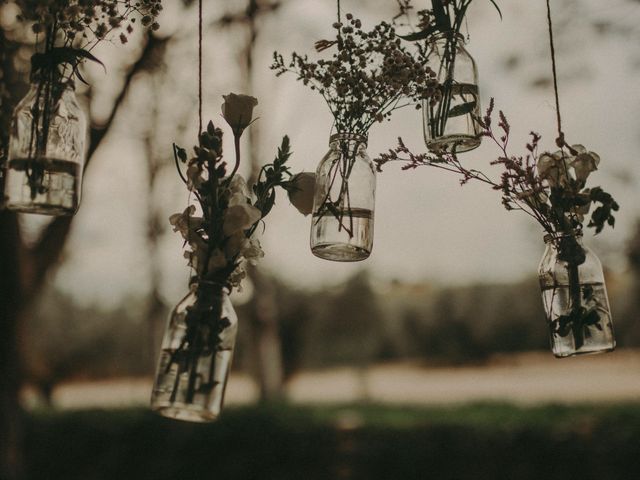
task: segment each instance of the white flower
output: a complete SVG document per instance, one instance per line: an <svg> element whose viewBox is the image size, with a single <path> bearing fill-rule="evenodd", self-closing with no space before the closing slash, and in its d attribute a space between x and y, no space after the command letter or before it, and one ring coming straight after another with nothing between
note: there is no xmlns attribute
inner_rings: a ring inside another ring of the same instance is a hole
<svg viewBox="0 0 640 480"><path fill-rule="evenodd" d="M184 239L189 240L195 234L194 231L201 227L203 220L201 217L194 217L195 209L195 205L190 205L181 213L172 214L169 218L169 222L173 227L173 232L180 232Z"/></svg>
<svg viewBox="0 0 640 480"><path fill-rule="evenodd" d="M238 265L228 278L228 282L231 287L236 287L239 292L242 291L241 284L242 280L246 277L246 271L242 265Z"/></svg>
<svg viewBox="0 0 640 480"><path fill-rule="evenodd" d="M288 192L289 200L299 212L306 216L312 213L313 209L314 193L316 180L315 173L307 172L300 172L291 179L292 188Z"/></svg>
<svg viewBox="0 0 640 480"><path fill-rule="evenodd" d="M187 169L186 173L186 177L188 182L188 189L193 190L199 188L204 184L205 180L202 176L202 170L200 166L196 163L192 163Z"/></svg>
<svg viewBox="0 0 640 480"><path fill-rule="evenodd" d="M207 242L197 233L193 233L187 240L192 251L184 251L184 257L188 259L188 265L195 269L199 273L203 272L204 270L207 254L208 246Z"/></svg>
<svg viewBox="0 0 640 480"><path fill-rule="evenodd" d="M235 136L240 136L246 127L252 122L253 108L258 104L258 100L254 97L246 95L230 93L229 95L223 95L225 101L221 107L223 116L232 129Z"/></svg>
<svg viewBox="0 0 640 480"><path fill-rule="evenodd" d="M566 157L562 151L558 151L552 154L544 153L540 156L537 163L537 169L539 177L546 180L551 187L568 187L568 178L567 174L569 166Z"/></svg>
<svg viewBox="0 0 640 480"><path fill-rule="evenodd" d="M243 245L241 252L241 254L251 265L256 265L259 259L264 257L264 252L261 247L259 239L247 239L247 240Z"/></svg>
<svg viewBox="0 0 640 480"><path fill-rule="evenodd" d="M593 152L588 151L583 145L573 145L572 148L579 153L570 164L574 168L576 179L585 182L591 172L596 170L600 161L599 155Z"/></svg>
<svg viewBox="0 0 640 480"><path fill-rule="evenodd" d="M241 193L236 193L230 198L228 207L225 212L223 227L223 231L226 236L231 236L236 233L246 230L252 226L262 218L262 214L259 209L248 203L247 198Z"/></svg>
<svg viewBox="0 0 640 480"><path fill-rule="evenodd" d="M248 189L247 184L244 178L240 174L235 174L230 181L228 188L232 196L238 193L240 193L248 197L247 193Z"/></svg>

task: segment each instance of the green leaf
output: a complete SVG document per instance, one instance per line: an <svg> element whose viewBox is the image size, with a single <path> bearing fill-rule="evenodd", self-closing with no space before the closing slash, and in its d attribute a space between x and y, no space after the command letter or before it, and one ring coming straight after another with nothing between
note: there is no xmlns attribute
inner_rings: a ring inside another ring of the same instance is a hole
<svg viewBox="0 0 640 480"><path fill-rule="evenodd" d="M499 7L495 1L496 0L489 0L494 6L498 12L501 20L503 20L503 16L501 11Z"/></svg>
<svg viewBox="0 0 640 480"><path fill-rule="evenodd" d="M289 136L285 135L282 140L280 147L278 149L277 156L274 161L274 165L277 170L284 165L290 157L292 153L290 149L290 141Z"/></svg>
<svg viewBox="0 0 640 480"><path fill-rule="evenodd" d="M176 150L178 158L183 162L183 163L187 161L187 157L186 150L180 147L177 147L176 145Z"/></svg>
<svg viewBox="0 0 640 480"><path fill-rule="evenodd" d="M262 209L262 216L263 218L269 214L275 203L276 195L275 190L271 190L270 194L265 200L264 205Z"/></svg>
<svg viewBox="0 0 640 480"><path fill-rule="evenodd" d="M70 53L78 58L84 58L99 64L103 67L106 73L106 67L103 62L96 57L88 51L83 49L76 49L65 47L72 51Z"/></svg>
<svg viewBox="0 0 640 480"><path fill-rule="evenodd" d="M444 32L445 31L451 30L451 22L446 10L444 4L442 0L432 0L432 5L433 13L435 18L435 22L439 29Z"/></svg>
<svg viewBox="0 0 640 480"><path fill-rule="evenodd" d="M409 41L414 41L425 40L435 32L439 31L439 27L436 25L432 25L426 29L421 31L406 35L399 35L398 37L404 40Z"/></svg>
<svg viewBox="0 0 640 480"><path fill-rule="evenodd" d="M449 118L459 116L465 115L471 113L474 109L476 105L476 101L467 102L462 104L457 105L450 109L448 116Z"/></svg>
<svg viewBox="0 0 640 480"><path fill-rule="evenodd" d="M594 307L585 313L582 319L582 323L586 326L590 326L598 324L600 320L600 317L598 313L596 308Z"/></svg>

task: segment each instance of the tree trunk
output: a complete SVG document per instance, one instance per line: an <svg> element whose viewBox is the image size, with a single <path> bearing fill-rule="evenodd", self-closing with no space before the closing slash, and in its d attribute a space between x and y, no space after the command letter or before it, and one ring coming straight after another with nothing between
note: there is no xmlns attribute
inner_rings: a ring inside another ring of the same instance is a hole
<svg viewBox="0 0 640 480"><path fill-rule="evenodd" d="M58 217L53 219L43 231L37 243L27 250L21 241L17 215L11 211L0 210L0 480L20 480L22 473L21 463L22 440L21 419L22 415L18 396L21 383L21 372L18 346L19 320L23 308L33 300L44 284L48 271L57 263L68 237L73 217ZM123 88L116 100L110 116L105 124L99 128L92 128L90 132L90 143L87 155L87 165L109 130L124 99L135 74L149 66L151 57L166 45L167 40L158 40L151 37L138 60L131 68L125 79ZM3 73L7 75L8 71L3 58ZM0 48L5 39L0 30ZM7 105L0 102L3 111Z"/></svg>
<svg viewBox="0 0 640 480"><path fill-rule="evenodd" d="M254 370L259 382L260 402L273 402L283 398L284 375L279 328L278 309L275 290L272 280L257 268L249 268L248 273L254 284L254 296L250 321ZM274 11L278 8L279 2L263 2L256 0L249 0L245 14L245 19L249 28L248 37L244 52L246 87L248 94L254 94L253 81L253 59L258 36L256 21L259 15ZM259 125L257 121L247 132L251 163L251 177L249 181L250 185L256 182L261 166Z"/></svg>
<svg viewBox="0 0 640 480"><path fill-rule="evenodd" d="M251 267L250 276L254 283L254 295L250 320L254 361L254 366L258 379L261 402L272 402L281 400L283 396L283 370L282 353L279 330L278 306L276 299L276 292L272 280L257 269Z"/></svg>
<svg viewBox="0 0 640 480"><path fill-rule="evenodd" d="M21 460L20 456L22 440L21 418L22 414L19 404L20 368L17 344L18 317L21 297L19 256L20 250L20 238L16 214L6 211L0 211L0 271L0 437L0 480L15 480L21 478Z"/></svg>

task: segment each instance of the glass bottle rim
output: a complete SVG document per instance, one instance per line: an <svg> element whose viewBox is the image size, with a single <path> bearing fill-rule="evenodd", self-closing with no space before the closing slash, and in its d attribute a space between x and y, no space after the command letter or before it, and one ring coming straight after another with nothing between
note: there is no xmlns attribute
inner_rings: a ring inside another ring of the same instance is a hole
<svg viewBox="0 0 640 480"><path fill-rule="evenodd" d="M231 292L231 289L225 284L216 281L200 279L194 279L190 284L190 288L195 291L199 285L203 285L209 287L214 287L215 289L219 289L221 295L227 294L228 296Z"/></svg>
<svg viewBox="0 0 640 480"><path fill-rule="evenodd" d="M363 144L367 147L368 141L368 137L366 134L347 132L339 132L331 135L329 140L329 144L339 141L343 140L352 141Z"/></svg>
<svg viewBox="0 0 640 480"><path fill-rule="evenodd" d="M43 79L42 75L44 74L40 71L32 71L30 77L30 83L32 87L37 87L43 80L48 82L48 79ZM70 90L75 91L76 86L74 80L70 78L66 79L66 80L58 82L60 87L62 87L64 91Z"/></svg>
<svg viewBox="0 0 640 480"><path fill-rule="evenodd" d="M584 236L582 230L574 230L570 232L556 232L553 234L549 233L545 234L543 238L544 242L548 244L554 240L558 240L563 238L567 238L572 236L579 240Z"/></svg>
<svg viewBox="0 0 640 480"><path fill-rule="evenodd" d="M463 34L459 32L454 32L452 29L447 31L442 31L432 36L429 40L430 44L438 40L447 39L455 36L458 41L463 45L466 45L466 40Z"/></svg>

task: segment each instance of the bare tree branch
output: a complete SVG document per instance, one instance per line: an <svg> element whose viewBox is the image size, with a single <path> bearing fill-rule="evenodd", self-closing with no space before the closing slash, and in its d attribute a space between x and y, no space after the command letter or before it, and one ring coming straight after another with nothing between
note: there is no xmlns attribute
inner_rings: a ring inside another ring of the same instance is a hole
<svg viewBox="0 0 640 480"><path fill-rule="evenodd" d="M64 247L74 217L57 217L44 229L37 243L29 252L33 263L26 271L27 277L23 283L24 287L23 298L27 301L32 298L41 288L49 269L57 262ZM123 87L115 101L109 117L103 125L92 127L90 131L90 141L85 168L89 166L91 160L109 131L128 93L134 78L140 72L148 69L154 64L153 60L164 52L168 39L159 39L149 35L146 44L139 58L132 66L126 76Z"/></svg>

